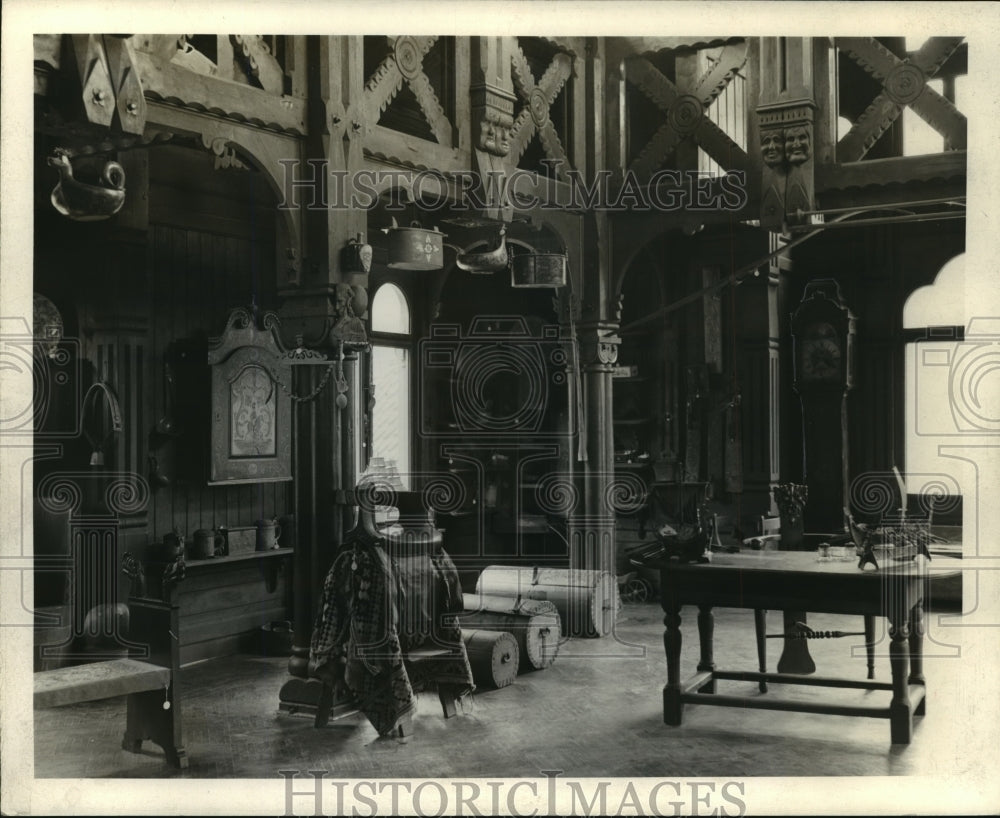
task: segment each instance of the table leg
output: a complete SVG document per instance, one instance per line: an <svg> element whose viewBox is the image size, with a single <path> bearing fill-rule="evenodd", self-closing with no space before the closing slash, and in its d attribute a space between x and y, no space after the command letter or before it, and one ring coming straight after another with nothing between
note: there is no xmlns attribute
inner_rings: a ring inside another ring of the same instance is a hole
<svg viewBox="0 0 1000 818"><path fill-rule="evenodd" d="M923 672L923 640L925 625L923 606L922 600L916 604L911 612L911 628L909 636L910 668L908 683L925 685L926 681ZM926 691L924 697L918 705L914 712L914 716L924 716L926 711Z"/></svg>
<svg viewBox="0 0 1000 818"><path fill-rule="evenodd" d="M875 678L874 654L875 642L875 617L871 615L865 615L863 619L864 623L864 633L867 661L867 678L870 680Z"/></svg>
<svg viewBox="0 0 1000 818"><path fill-rule="evenodd" d="M714 618L711 605L699 605L699 612L697 620L700 646L700 659L697 669L701 671L713 672L715 668L713 654ZM698 689L700 693L716 693L716 682L714 678Z"/></svg>
<svg viewBox="0 0 1000 818"><path fill-rule="evenodd" d="M893 694L890 706L890 718L891 740L893 744L907 744L911 742L913 726L913 715L908 690L909 643L910 631L909 618L910 612L897 612L892 613L889 630L891 639L889 647Z"/></svg>
<svg viewBox="0 0 1000 818"><path fill-rule="evenodd" d="M682 712L680 673L681 636L680 627L680 606L677 605L668 610L664 618L665 631L664 636L664 647L666 655L667 669L667 683L663 689L664 723L675 726L681 724Z"/></svg>
<svg viewBox="0 0 1000 818"><path fill-rule="evenodd" d="M758 660L759 672L765 673L767 668L766 649L766 634L767 610L761 609L754 609L755 629L755 637L757 645ZM760 693L766 693L768 689L766 681L762 680L757 683Z"/></svg>

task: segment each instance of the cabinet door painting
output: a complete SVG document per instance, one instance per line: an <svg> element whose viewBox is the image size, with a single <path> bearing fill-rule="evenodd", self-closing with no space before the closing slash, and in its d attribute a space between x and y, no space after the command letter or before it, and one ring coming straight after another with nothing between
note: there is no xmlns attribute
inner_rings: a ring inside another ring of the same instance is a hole
<svg viewBox="0 0 1000 818"><path fill-rule="evenodd" d="M291 480L291 399L281 385L290 383L291 373L287 358L269 329L258 330L251 319L238 311L230 318L225 335L214 341L208 355L211 368L211 455L209 483L249 483Z"/></svg>
<svg viewBox="0 0 1000 818"><path fill-rule="evenodd" d="M250 457L273 456L275 452L277 422L276 397L276 385L266 370L259 366L249 365L241 370L230 383L230 457Z"/></svg>

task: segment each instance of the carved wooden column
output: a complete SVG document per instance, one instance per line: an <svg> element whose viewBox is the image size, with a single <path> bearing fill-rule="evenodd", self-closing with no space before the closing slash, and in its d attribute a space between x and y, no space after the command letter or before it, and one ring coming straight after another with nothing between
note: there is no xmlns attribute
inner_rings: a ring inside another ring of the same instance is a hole
<svg viewBox="0 0 1000 818"><path fill-rule="evenodd" d="M510 72L511 56L515 39L502 37L478 37L471 40L471 72L470 101L474 170L479 173L483 187L483 198L487 206L484 213L487 217L509 219L512 214L511 209L502 207L498 195L513 164L510 158L510 136L514 123L515 96Z"/></svg>
<svg viewBox="0 0 1000 818"><path fill-rule="evenodd" d="M834 161L836 114L836 89L833 64L830 59L831 48L827 38L778 38L762 38L760 48L760 90L757 110L762 167L761 190L761 225L770 230L782 230L785 225L809 221L808 211L815 210L815 165Z"/></svg>
<svg viewBox="0 0 1000 818"><path fill-rule="evenodd" d="M740 357L737 369L741 399L741 424L745 432L742 442L744 515L762 515L772 510L771 490L780 477L782 452L781 370L779 294L784 267L789 261L782 255L770 261L765 275L744 279L739 288L740 307L737 330L739 339ZM782 244L780 235L771 234L771 250L777 250Z"/></svg>
<svg viewBox="0 0 1000 818"><path fill-rule="evenodd" d="M613 437L612 372L617 359L620 339L617 335L617 325L609 322L588 322L577 328L582 368L585 426L580 433L585 435L587 462L584 471L584 515L593 526L603 521L601 536L585 540L586 545L576 556L583 564L575 563L574 567L605 570L615 574L614 508L610 500L614 476Z"/></svg>
<svg viewBox="0 0 1000 818"><path fill-rule="evenodd" d="M366 343L362 318L366 312L370 251L347 249L350 241L366 231L366 213L362 209L343 206L343 194L326 186L318 188L326 193L324 207L305 194L298 200L303 216L305 248L302 273L280 290L282 331L287 346L322 352L332 364L296 366L295 387L298 396L311 398L297 402L295 453L295 506L297 537L294 589L295 638L288 671L294 678L285 682L280 695L282 710L312 707L313 690L299 681L306 676L310 638L324 578L346 528L352 525L352 508L343 504L344 491L354 487L353 426L349 407L357 387L355 350ZM309 42L309 134L298 178L323 174L323 184L339 184L363 166L362 142L372 115L364 91L363 38L326 36Z"/></svg>

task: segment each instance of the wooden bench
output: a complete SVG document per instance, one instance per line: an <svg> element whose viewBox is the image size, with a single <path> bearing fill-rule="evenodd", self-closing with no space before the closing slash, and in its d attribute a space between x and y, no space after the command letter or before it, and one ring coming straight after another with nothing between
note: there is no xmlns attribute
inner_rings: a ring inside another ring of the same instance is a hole
<svg viewBox="0 0 1000 818"><path fill-rule="evenodd" d="M138 753L144 740L151 740L163 749L168 762L178 768L188 768L188 760L182 739L179 681L178 611L175 605L157 600L129 598L129 641L142 643L146 650L134 651L127 657L42 671L34 673L34 706L40 709L127 695L126 727L122 742L123 749Z"/></svg>

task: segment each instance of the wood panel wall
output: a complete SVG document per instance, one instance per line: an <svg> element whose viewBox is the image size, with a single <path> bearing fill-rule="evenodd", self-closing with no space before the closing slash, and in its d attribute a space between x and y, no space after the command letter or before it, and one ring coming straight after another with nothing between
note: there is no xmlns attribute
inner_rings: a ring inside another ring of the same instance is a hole
<svg viewBox="0 0 1000 818"><path fill-rule="evenodd" d="M276 308L274 260L274 204L264 184L252 170L213 170L211 154L170 146L151 151L149 219L147 262L150 273L150 343L148 382L153 404L150 427L168 411L167 381L163 371L168 354L177 366L175 373L177 390L202 389L206 385L183 377L189 371L177 357L200 356L209 336L221 335L230 309L255 304L264 310ZM158 540L175 526L188 536L199 528L249 526L262 517L280 516L290 511L290 483L271 483L231 486L206 486L205 462L198 457L207 441L208 394L177 394L173 407L186 427L173 453L168 442L161 451L179 475L170 485L154 488L150 536ZM198 408L203 406L204 426L196 425Z"/></svg>

